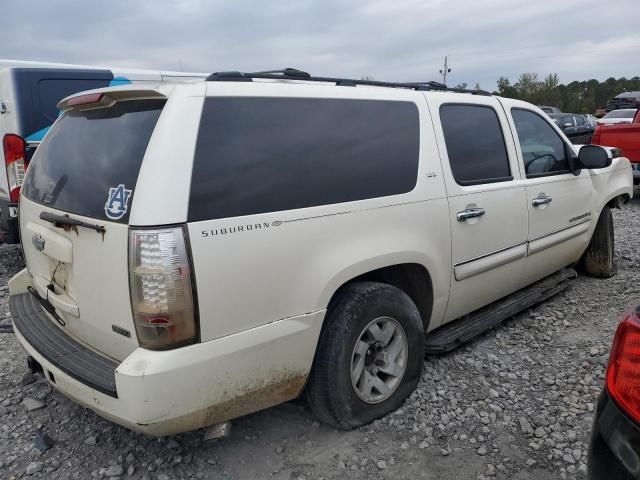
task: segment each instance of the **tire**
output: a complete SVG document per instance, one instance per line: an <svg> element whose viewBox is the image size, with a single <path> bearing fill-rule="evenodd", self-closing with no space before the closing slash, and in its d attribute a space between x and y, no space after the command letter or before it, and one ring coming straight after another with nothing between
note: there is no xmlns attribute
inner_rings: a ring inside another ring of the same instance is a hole
<svg viewBox="0 0 640 480"><path fill-rule="evenodd" d="M582 258L582 265L583 269L587 275L598 278L609 278L613 276L617 273L617 265L615 261L614 250L614 242L615 238L612 213L610 207L605 207L601 213L589 245Z"/></svg>
<svg viewBox="0 0 640 480"><path fill-rule="evenodd" d="M412 392L420 378L424 359L424 333L421 317L414 303L402 290L386 284L370 282L358 282L345 286L332 301L327 313L310 376L305 392L305 400L317 419L340 429L349 430L369 423L397 409ZM351 374L359 379L354 385ZM395 373L388 376L384 370ZM357 369L362 362L362 370ZM378 333L376 339L372 333Z"/></svg>

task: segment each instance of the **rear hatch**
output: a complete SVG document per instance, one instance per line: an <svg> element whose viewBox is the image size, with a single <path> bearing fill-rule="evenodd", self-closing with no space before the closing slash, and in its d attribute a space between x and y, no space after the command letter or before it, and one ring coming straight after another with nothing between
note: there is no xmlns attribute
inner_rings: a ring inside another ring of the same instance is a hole
<svg viewBox="0 0 640 480"><path fill-rule="evenodd" d="M139 173L148 143L165 103L165 98L127 99L123 101L106 101L98 94L88 100L103 102L68 110L52 127L33 159L23 185L20 209L20 225L26 262L37 293L56 308L52 316L67 333L92 348L114 359L122 360L138 346L130 302L128 259L128 223Z"/></svg>

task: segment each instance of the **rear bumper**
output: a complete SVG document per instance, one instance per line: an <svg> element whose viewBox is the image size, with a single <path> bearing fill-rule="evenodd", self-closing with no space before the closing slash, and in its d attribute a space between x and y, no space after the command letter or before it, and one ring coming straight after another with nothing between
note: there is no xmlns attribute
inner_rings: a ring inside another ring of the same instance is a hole
<svg viewBox="0 0 640 480"><path fill-rule="evenodd" d="M18 203L11 202L6 198L0 197L0 243L20 243L18 216Z"/></svg>
<svg viewBox="0 0 640 480"><path fill-rule="evenodd" d="M588 456L588 479L593 480L629 480L640 479L640 427L618 408L605 389L600 396L597 409L592 428Z"/></svg>
<svg viewBox="0 0 640 480"><path fill-rule="evenodd" d="M70 371L56 359L56 353L31 340L23 322L13 320L17 339L28 353L43 367L45 376L52 386L76 402L93 410L100 415L126 427L154 436L164 436L200 428L254 412L296 398L303 388L310 370L324 314L320 312L285 319L215 340L169 351L153 351L137 348L121 364L105 358L114 365L115 397L89 384L82 372ZM60 342L51 337L50 346ZM83 363L79 368L94 368ZM18 311L12 308L12 315L19 315ZM71 341L85 348L79 342L67 337ZM54 325L55 330L64 331Z"/></svg>

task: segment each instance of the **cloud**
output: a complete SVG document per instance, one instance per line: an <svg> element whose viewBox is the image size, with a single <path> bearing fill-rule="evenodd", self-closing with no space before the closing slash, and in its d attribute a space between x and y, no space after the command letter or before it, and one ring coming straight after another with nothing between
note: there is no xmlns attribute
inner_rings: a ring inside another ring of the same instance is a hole
<svg viewBox="0 0 640 480"><path fill-rule="evenodd" d="M178 70L181 62L185 70L207 72L236 69L248 71L293 66L320 75L359 77L365 75L387 80L438 80L443 57L448 54L452 69L449 84L479 82L483 88L493 89L500 75L514 79L522 72L558 73L562 82L585 79L640 75L637 59L640 52L640 34L631 22L621 22L619 18L635 18L640 11L638 0L607 2L600 0L482 0L390 0L349 1L274 0L270 2L192 0L140 2L118 0L102 3L62 0L54 2L24 0L3 5L3 26L0 30L0 56L7 58L126 67Z"/></svg>

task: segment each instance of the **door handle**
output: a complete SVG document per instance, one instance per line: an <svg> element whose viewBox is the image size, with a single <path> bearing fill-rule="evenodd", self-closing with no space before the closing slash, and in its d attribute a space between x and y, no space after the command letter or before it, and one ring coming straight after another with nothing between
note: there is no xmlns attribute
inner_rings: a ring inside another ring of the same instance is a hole
<svg viewBox="0 0 640 480"><path fill-rule="evenodd" d="M457 221L466 221L467 219L479 217L483 216L487 212L482 208L469 208L457 213Z"/></svg>
<svg viewBox="0 0 640 480"><path fill-rule="evenodd" d="M547 204L552 202L552 197L544 196L538 196L532 200L532 206L536 207L542 205Z"/></svg>

